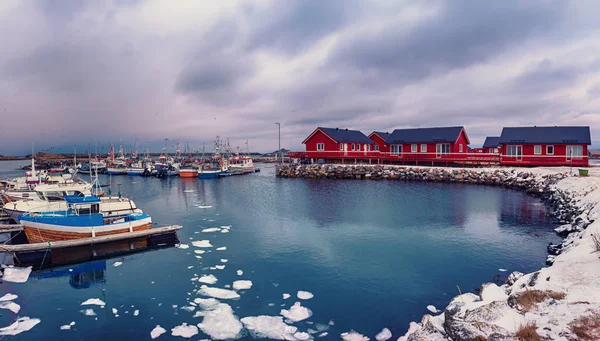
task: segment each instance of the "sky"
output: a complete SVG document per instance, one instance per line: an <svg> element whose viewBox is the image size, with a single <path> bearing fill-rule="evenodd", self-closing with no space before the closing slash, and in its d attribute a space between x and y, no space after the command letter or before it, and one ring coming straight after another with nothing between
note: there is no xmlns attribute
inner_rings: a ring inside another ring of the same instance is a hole
<svg viewBox="0 0 600 341"><path fill-rule="evenodd" d="M29 1L1 0L0 13L0 155L23 155L29 153L33 142L37 151L71 152L75 143L81 151L89 144L104 151L121 140L129 150L138 139L141 146L148 144L157 152L164 144L164 138L190 143L192 149L210 148L217 135L244 149L247 140L251 151L276 151L280 121L282 147L304 151L301 141L318 126L358 129L368 135L372 130L391 131L395 128L464 125L474 147L481 144L487 135L499 135L503 126L540 125L590 125L595 146L600 140L600 87L600 1L575 1L527 0L517 1L289 0L229 1L161 0L111 0Z"/></svg>

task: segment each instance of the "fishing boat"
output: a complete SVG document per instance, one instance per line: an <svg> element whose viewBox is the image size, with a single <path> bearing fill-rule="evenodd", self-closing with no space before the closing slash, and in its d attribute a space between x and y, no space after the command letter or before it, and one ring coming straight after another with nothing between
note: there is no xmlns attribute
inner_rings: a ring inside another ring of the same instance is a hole
<svg viewBox="0 0 600 341"><path fill-rule="evenodd" d="M64 198L67 205L67 210L41 213L31 213L21 216L19 221L23 228L29 242L34 243L60 241L94 237L115 234L146 230L152 228L152 221L150 216L141 212L132 213L115 217L105 217L101 211L102 198L94 196L83 196L69 195Z"/></svg>
<svg viewBox="0 0 600 341"><path fill-rule="evenodd" d="M210 179L217 178L227 173L228 168L227 165L227 160L225 160L219 156L215 156L207 161L201 165L197 172L198 178L203 179Z"/></svg>
<svg viewBox="0 0 600 341"><path fill-rule="evenodd" d="M198 168L196 167L187 166L179 169L179 176L182 178L194 178L198 176Z"/></svg>
<svg viewBox="0 0 600 341"><path fill-rule="evenodd" d="M125 163L114 163L113 166L109 167L107 167L107 173L113 175L126 175L128 174L127 167Z"/></svg>
<svg viewBox="0 0 600 341"><path fill-rule="evenodd" d="M140 161L131 164L126 170L127 175L132 176L142 176L145 170L144 164Z"/></svg>
<svg viewBox="0 0 600 341"><path fill-rule="evenodd" d="M252 158L248 157L243 157L237 156L228 160L229 171L236 173L251 173L255 172L255 167Z"/></svg>

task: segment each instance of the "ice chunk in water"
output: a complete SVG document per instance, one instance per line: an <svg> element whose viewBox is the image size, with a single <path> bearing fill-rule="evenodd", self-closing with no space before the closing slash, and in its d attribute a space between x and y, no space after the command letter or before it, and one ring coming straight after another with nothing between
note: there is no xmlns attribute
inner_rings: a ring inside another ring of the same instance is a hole
<svg viewBox="0 0 600 341"><path fill-rule="evenodd" d="M193 246L201 248L208 248L212 247L209 240L202 240L198 241L193 241L192 244Z"/></svg>
<svg viewBox="0 0 600 341"><path fill-rule="evenodd" d="M97 298L91 298L81 303L82 307L84 305L93 305L104 306L106 305L105 302Z"/></svg>
<svg viewBox="0 0 600 341"><path fill-rule="evenodd" d="M296 332L293 336L298 340L306 340L310 339L311 336L308 333L304 332Z"/></svg>
<svg viewBox="0 0 600 341"><path fill-rule="evenodd" d="M213 275L212 274L210 275L206 275L199 278L198 281L202 283L210 284L214 284L217 282L217 278Z"/></svg>
<svg viewBox="0 0 600 341"><path fill-rule="evenodd" d="M204 296L207 296L215 298L224 299L236 299L240 297L236 292L231 290L211 287L209 287L205 285L204 284L198 292L200 294Z"/></svg>
<svg viewBox="0 0 600 341"><path fill-rule="evenodd" d="M501 272L505 272L509 270L502 268L501 268L498 270Z"/></svg>
<svg viewBox="0 0 600 341"><path fill-rule="evenodd" d="M23 283L27 281L32 270L32 266L28 267L8 267L4 269L4 274L2 278L4 281L18 283Z"/></svg>
<svg viewBox="0 0 600 341"><path fill-rule="evenodd" d="M320 334L319 333L318 337L324 337L328 335L328 332L324 332Z"/></svg>
<svg viewBox="0 0 600 341"><path fill-rule="evenodd" d="M276 316L266 316L263 315L259 316L242 317L241 321L249 332L253 338L263 338L279 340L294 340L293 336L297 331L296 327L285 324L282 317Z"/></svg>
<svg viewBox="0 0 600 341"><path fill-rule="evenodd" d="M345 341L367 341L370 339L369 338L363 335L352 330L350 332L346 332L341 334L342 339Z"/></svg>
<svg viewBox="0 0 600 341"><path fill-rule="evenodd" d="M87 309L79 311L84 314L86 316L96 316L96 314L93 309Z"/></svg>
<svg viewBox="0 0 600 341"><path fill-rule="evenodd" d="M306 300L313 298L314 296L313 294L307 291L298 291L297 294L297 296L299 299Z"/></svg>
<svg viewBox="0 0 600 341"><path fill-rule="evenodd" d="M158 338L158 337L166 332L166 330L159 325L156 325L156 326L150 333L151 338L154 339Z"/></svg>
<svg viewBox="0 0 600 341"><path fill-rule="evenodd" d="M208 335L214 340L236 339L240 338L243 327L242 323L237 318L233 313L231 306L223 303L220 303L209 310L203 313L204 318L202 322L197 325L204 333Z"/></svg>
<svg viewBox="0 0 600 341"><path fill-rule="evenodd" d="M20 317L15 322L10 325L6 327L0 328L0 335L17 335L25 331L29 331L36 325L42 321L38 318Z"/></svg>
<svg viewBox="0 0 600 341"><path fill-rule="evenodd" d="M227 229L223 229L222 231L221 229L221 233L227 233L231 232Z"/></svg>
<svg viewBox="0 0 600 341"><path fill-rule="evenodd" d="M118 310L116 308L112 308L112 313L116 315L117 313L118 315Z"/></svg>
<svg viewBox="0 0 600 341"><path fill-rule="evenodd" d="M215 268L219 270L223 270L225 267L225 265L215 265Z"/></svg>
<svg viewBox="0 0 600 341"><path fill-rule="evenodd" d="M242 276L243 275L243 271L241 270L237 270L237 274L238 276Z"/></svg>
<svg viewBox="0 0 600 341"><path fill-rule="evenodd" d="M198 329L196 326L192 325L187 325L187 323L182 323L184 324L175 327L171 329L171 335L174 336L180 336L186 338L190 338L198 334Z"/></svg>
<svg viewBox="0 0 600 341"><path fill-rule="evenodd" d="M220 247L215 250L219 251L225 251L227 249L224 245L223 247Z"/></svg>
<svg viewBox="0 0 600 341"><path fill-rule="evenodd" d="M203 250L194 250L194 253L199 254L203 254L207 251Z"/></svg>
<svg viewBox="0 0 600 341"><path fill-rule="evenodd" d="M9 301L11 301L17 299L18 297L17 295L9 293L8 293L1 297L0 298L0 302Z"/></svg>
<svg viewBox="0 0 600 341"><path fill-rule="evenodd" d="M213 207L210 205L199 205L198 208L204 209L211 208Z"/></svg>
<svg viewBox="0 0 600 341"><path fill-rule="evenodd" d="M301 302L295 302L293 306L289 310L283 309L281 310L280 314L284 317L294 322L298 322L306 319L312 316L312 311L305 307L301 306Z"/></svg>
<svg viewBox="0 0 600 341"><path fill-rule="evenodd" d="M193 306L185 306L181 307L181 309L189 312L193 312L195 309L195 307Z"/></svg>
<svg viewBox="0 0 600 341"><path fill-rule="evenodd" d="M251 288L253 284L252 281L248 280L239 280L233 282L233 289L238 290L246 290Z"/></svg>
<svg viewBox="0 0 600 341"><path fill-rule="evenodd" d="M11 301L6 301L8 302L0 302L0 309L6 309L11 311L16 314L17 313L18 313L20 309L20 305L15 303Z"/></svg>
<svg viewBox="0 0 600 341"><path fill-rule="evenodd" d="M208 228L201 230L201 232L206 233L216 232L222 230L219 228L214 227L216 228Z"/></svg>
<svg viewBox="0 0 600 341"><path fill-rule="evenodd" d="M213 298L201 299L203 298L197 298L193 301L202 309L207 310L211 309L220 303L219 301Z"/></svg>
<svg viewBox="0 0 600 341"><path fill-rule="evenodd" d="M287 293L284 293L283 296L284 301L285 300L291 297L291 295Z"/></svg>
<svg viewBox="0 0 600 341"><path fill-rule="evenodd" d="M137 310L134 310L133 316L138 316L139 314L139 310L135 309Z"/></svg>
<svg viewBox="0 0 600 341"><path fill-rule="evenodd" d="M112 264L114 265L112 266L117 267L123 264L122 262L118 261Z"/></svg>
<svg viewBox="0 0 600 341"><path fill-rule="evenodd" d="M376 338L377 341L385 341L391 338L392 337L392 333L391 332L388 328L384 328L380 333L376 334L375 338Z"/></svg>
<svg viewBox="0 0 600 341"><path fill-rule="evenodd" d="M227 263L228 261L228 259L221 259L220 261L223 263Z"/></svg>
<svg viewBox="0 0 600 341"><path fill-rule="evenodd" d="M180 243L174 246L181 249L185 249L189 248L189 245L186 244L182 244Z"/></svg>
<svg viewBox="0 0 600 341"><path fill-rule="evenodd" d="M426 308L431 312L435 314L439 313L438 309L434 306L432 305L428 305Z"/></svg>
<svg viewBox="0 0 600 341"><path fill-rule="evenodd" d="M62 325L61 327L60 325L60 330L69 330L71 329L71 325Z"/></svg>

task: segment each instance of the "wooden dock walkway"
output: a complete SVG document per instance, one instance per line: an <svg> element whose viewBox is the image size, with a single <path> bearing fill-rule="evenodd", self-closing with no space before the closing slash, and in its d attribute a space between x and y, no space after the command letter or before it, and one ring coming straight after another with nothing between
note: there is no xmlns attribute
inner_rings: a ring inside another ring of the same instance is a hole
<svg viewBox="0 0 600 341"><path fill-rule="evenodd" d="M17 232L21 231L23 230L23 226L19 224L0 224L0 233Z"/></svg>
<svg viewBox="0 0 600 341"><path fill-rule="evenodd" d="M95 237L61 241L28 244L6 245L0 245L0 252L16 252L39 251L81 246L86 246L125 240L164 234L174 233L183 227L181 226L175 225L165 227L153 228L146 230L123 233L101 236ZM22 226L18 225L3 225L6 226L11 226L15 229L22 229ZM9 232L7 231L0 231L1 232Z"/></svg>

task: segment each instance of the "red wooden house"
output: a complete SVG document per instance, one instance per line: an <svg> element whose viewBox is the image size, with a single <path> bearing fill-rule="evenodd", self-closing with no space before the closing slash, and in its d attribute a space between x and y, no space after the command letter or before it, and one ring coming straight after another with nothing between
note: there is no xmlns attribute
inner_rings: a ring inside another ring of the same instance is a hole
<svg viewBox="0 0 600 341"><path fill-rule="evenodd" d="M376 151L379 151L383 153L388 153L389 151L389 146L385 144L385 140L389 137L390 133L386 132L382 132L374 131L368 137L376 144L374 147Z"/></svg>
<svg viewBox="0 0 600 341"><path fill-rule="evenodd" d="M484 153L499 153L500 149L500 142L499 144L500 137L496 136L492 136L490 137L486 137L486 140L485 140L482 148Z"/></svg>
<svg viewBox="0 0 600 341"><path fill-rule="evenodd" d="M505 127L499 139L501 155L501 165L508 165L547 166L587 166L589 162L587 149L591 142L590 128L585 126L565 126L561 127L555 126L553 127Z"/></svg>
<svg viewBox="0 0 600 341"><path fill-rule="evenodd" d="M360 131L347 129L319 127L308 136L302 143L306 145L306 152L304 156L311 159L338 160L350 159L361 160L379 157L379 152L375 152L375 143Z"/></svg>

